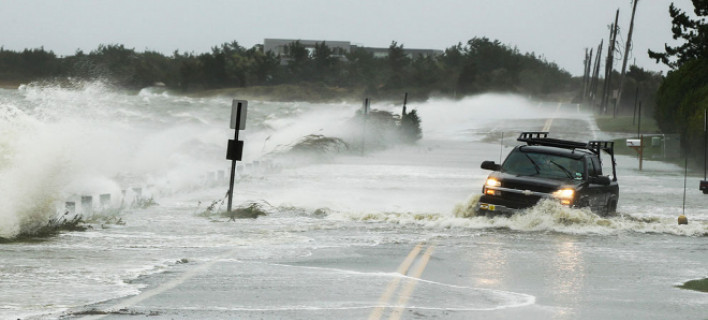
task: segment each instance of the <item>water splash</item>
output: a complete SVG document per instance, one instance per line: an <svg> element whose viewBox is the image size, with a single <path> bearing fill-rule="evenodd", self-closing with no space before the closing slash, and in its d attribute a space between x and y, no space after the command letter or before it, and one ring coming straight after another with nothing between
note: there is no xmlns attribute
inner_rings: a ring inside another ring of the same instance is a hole
<svg viewBox="0 0 708 320"><path fill-rule="evenodd" d="M474 209L478 204L479 196L475 195L466 201L457 205L451 214L437 213L433 214L385 212L375 213L336 213L329 216L349 220L409 225L431 229L445 229L449 228L483 230L488 229L503 229L521 232L551 232L580 235L611 235L625 232L655 234L668 234L682 236L708 236L708 221L693 221L688 225L678 225L674 219L664 217L640 218L623 213L617 216L605 217L598 216L586 208L578 209L565 207L555 201L549 200L542 201L534 207L520 211L510 216L499 216L491 217L477 216Z"/></svg>

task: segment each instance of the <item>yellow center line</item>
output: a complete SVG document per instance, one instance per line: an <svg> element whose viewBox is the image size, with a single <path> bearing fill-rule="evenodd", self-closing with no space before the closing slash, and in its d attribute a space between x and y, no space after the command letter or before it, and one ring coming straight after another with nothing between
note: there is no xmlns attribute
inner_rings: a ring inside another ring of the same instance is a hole
<svg viewBox="0 0 708 320"><path fill-rule="evenodd" d="M396 307L389 318L391 320L396 320L400 319L403 310L405 306L413 292L418 282L418 280L421 276L426 266L429 261L433 251L434 251L434 247L431 245L426 251L423 255L420 260L417 264L415 268L409 276L413 278L409 280L401 293Z"/></svg>
<svg viewBox="0 0 708 320"><path fill-rule="evenodd" d="M386 289L380 298L377 304L378 306L373 310L368 319L371 320L377 320L381 318L386 304L390 299L395 290L398 286L402 277L396 277L389 283ZM416 247L413 248L406 258L397 269L398 274L405 275L407 271L421 250L423 244L419 243Z"/></svg>
<svg viewBox="0 0 708 320"><path fill-rule="evenodd" d="M553 122L555 115L554 113L554 116L546 120L545 124L542 130L541 131L545 132L549 132ZM557 107L555 112L557 114L559 111L562 104L560 103L558 103Z"/></svg>
<svg viewBox="0 0 708 320"><path fill-rule="evenodd" d="M543 128L541 131L546 132L550 131L551 126L553 122L553 118L548 118L550 119L547 119Z"/></svg>

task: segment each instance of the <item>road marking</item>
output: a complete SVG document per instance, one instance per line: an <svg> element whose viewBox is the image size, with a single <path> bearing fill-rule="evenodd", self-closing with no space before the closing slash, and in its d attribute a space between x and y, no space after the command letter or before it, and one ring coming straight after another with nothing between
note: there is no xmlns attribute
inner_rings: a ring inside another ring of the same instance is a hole
<svg viewBox="0 0 708 320"><path fill-rule="evenodd" d="M389 283L386 289L379 299L377 304L378 306L373 310L368 319L371 320L377 320L381 318L386 305L390 299L395 290L398 286L401 280L401 277L396 277ZM410 266L421 250L423 244L419 243L416 247L413 248L406 258L397 269L398 274L405 275Z"/></svg>
<svg viewBox="0 0 708 320"><path fill-rule="evenodd" d="M413 248L406 258L397 269L397 273L408 277L408 280L399 293L399 298L389 318L395 320L400 318L407 302L410 298L417 284L419 279L426 267L434 250L434 245L430 245L423 255L419 258L414 267L409 273L408 270L417 258L422 249L423 243L419 243L416 247ZM382 316L387 304L398 287L403 277L396 277L390 281L384 292L381 296L376 307L369 316L368 320L379 320Z"/></svg>
<svg viewBox="0 0 708 320"><path fill-rule="evenodd" d="M553 121L556 116L557 113L559 112L562 105L561 103L558 103L557 107L554 114L551 118L547 119L543 128L541 131L544 132L549 132L552 125Z"/></svg>
<svg viewBox="0 0 708 320"><path fill-rule="evenodd" d="M401 316L406 304L410 298L429 260L431 255L434 250L434 246L430 246L423 255L416 266L412 273L413 274L408 275L413 279L409 279L406 285L400 295L397 306L392 312L391 316L388 318L391 320L398 320Z"/></svg>

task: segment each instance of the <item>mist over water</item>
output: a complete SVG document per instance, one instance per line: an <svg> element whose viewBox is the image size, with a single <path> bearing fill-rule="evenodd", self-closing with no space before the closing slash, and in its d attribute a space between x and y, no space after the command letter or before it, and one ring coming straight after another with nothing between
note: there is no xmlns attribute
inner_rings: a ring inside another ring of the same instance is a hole
<svg viewBox="0 0 708 320"><path fill-rule="evenodd" d="M470 208L487 172L477 169L481 160L500 160L512 146L519 130L540 130L548 117L570 119L586 126L591 131L581 132L565 129L552 132L568 138L583 140L600 135L589 116L571 105L544 104L514 95L486 94L457 100L433 99L423 103L412 103L407 107L416 109L422 121L423 140L413 146L389 144L382 148L367 150L363 157L358 146L361 128L351 121L362 105L347 103L323 104L301 102L285 103L250 101L247 128L239 136L245 143L243 165L263 162L286 170L273 177L238 181L247 188L237 201L266 201L276 205L301 207L307 210L329 209L329 218L426 224L430 227L505 228L516 230L606 234L625 230L693 235L706 233L705 222L680 229L667 223L674 213L640 214L643 203L630 203L635 186L624 182L628 172L633 180L631 170L620 174L622 192L620 199L620 218L602 219L586 211L541 205L522 216L493 219L471 217ZM228 174L230 163L225 160L226 141L234 136L228 126L231 99L227 97L192 98L172 95L158 88L148 88L135 93L115 89L101 82L76 83L73 87L34 84L0 92L0 199L0 237L9 238L31 229L64 211L64 202L85 195L111 194L112 205L116 207L133 195L132 188L141 187L144 196L163 197L200 191L213 194L206 202L222 197L226 184L212 191L203 181L220 170ZM288 156L287 151L308 135L339 138L348 143L348 149L296 159ZM401 104L374 102L371 108L401 114ZM705 209L698 209L698 220L705 220ZM503 148L499 144L502 131L506 134ZM649 218L643 220L630 218L637 215Z"/></svg>
<svg viewBox="0 0 708 320"><path fill-rule="evenodd" d="M145 288L144 280L181 266L184 257L197 267L236 258L240 269L276 273L285 280L272 286L297 293L303 280L297 271L322 281L342 281L342 272L346 272L346 291L362 293L353 301L339 301L330 294L318 300L293 295L300 305L282 305L279 299L246 298L239 303L227 302L223 310L270 310L339 307L368 310L391 274L343 271L336 268L301 268L282 263L309 257L321 249L336 257L352 254L352 249L404 244L406 248L421 242L473 245L469 258L482 273L491 271L493 278L536 279L524 269L512 269L514 258L518 264L539 263L538 252L555 252L558 242L576 258L635 254L618 239L630 238L637 243L668 241L667 247L700 245L708 233L708 212L703 195L693 190L686 195L689 225L677 226L683 188L682 167L650 160L639 173L635 157L617 156L620 193L618 216L602 218L584 209L569 209L549 200L512 217L476 217L473 211L488 173L478 167L483 160L501 161L513 147L519 131L538 131L550 125L552 136L576 140L605 139L590 116L575 105L541 103L515 95L487 94L457 100L437 99L407 105L420 115L423 139L412 145L397 143L394 138L366 138L361 152L363 125L355 120L360 103L326 103L249 101L247 128L239 133L246 146L235 186L235 207L257 204L266 215L255 219L230 221L221 215L230 162L225 159L227 139L234 139L229 123L232 96L196 97L174 95L159 88L148 88L135 92L119 90L100 82L67 85L33 84L0 92L0 238L30 233L65 212L65 201L76 201L76 214L87 217L113 214L125 224L90 223L91 229L79 232L66 232L39 243L12 242L1 247L6 263L0 264L0 318L12 318L61 313L65 310L137 294ZM512 309L539 303L531 293L498 291L506 288L454 286L444 283L423 282L412 300L421 310L442 309L471 310ZM372 101L371 109L401 114L401 103ZM145 208L129 206L139 196L153 198L159 205ZM438 305L428 298L452 291L460 294ZM528 260L510 253L520 242L529 248ZM80 204L81 195L94 198L93 212L85 212ZM108 212L99 207L98 196L111 194ZM567 275L594 279L594 272L576 271ZM504 243L502 251L487 246L488 241ZM481 243L458 240L484 236ZM698 177L690 175L688 185L697 185ZM668 268L648 260L647 265L660 269ZM702 276L698 270L685 273L694 278ZM316 148L298 148L310 141ZM610 266L616 260L600 257ZM583 291L585 299L595 294ZM632 274L637 270L620 268Z"/></svg>

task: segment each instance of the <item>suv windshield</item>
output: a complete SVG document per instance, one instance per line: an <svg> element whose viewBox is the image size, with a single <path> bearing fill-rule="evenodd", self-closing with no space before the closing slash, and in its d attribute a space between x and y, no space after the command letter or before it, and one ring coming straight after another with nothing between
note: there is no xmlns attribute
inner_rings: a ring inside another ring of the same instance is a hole
<svg viewBox="0 0 708 320"><path fill-rule="evenodd" d="M582 158L576 159L550 154L531 152L525 152L516 150L507 157L502 166L502 171L511 174L523 176L536 176L555 179L572 179L581 180L584 176L584 162Z"/></svg>

